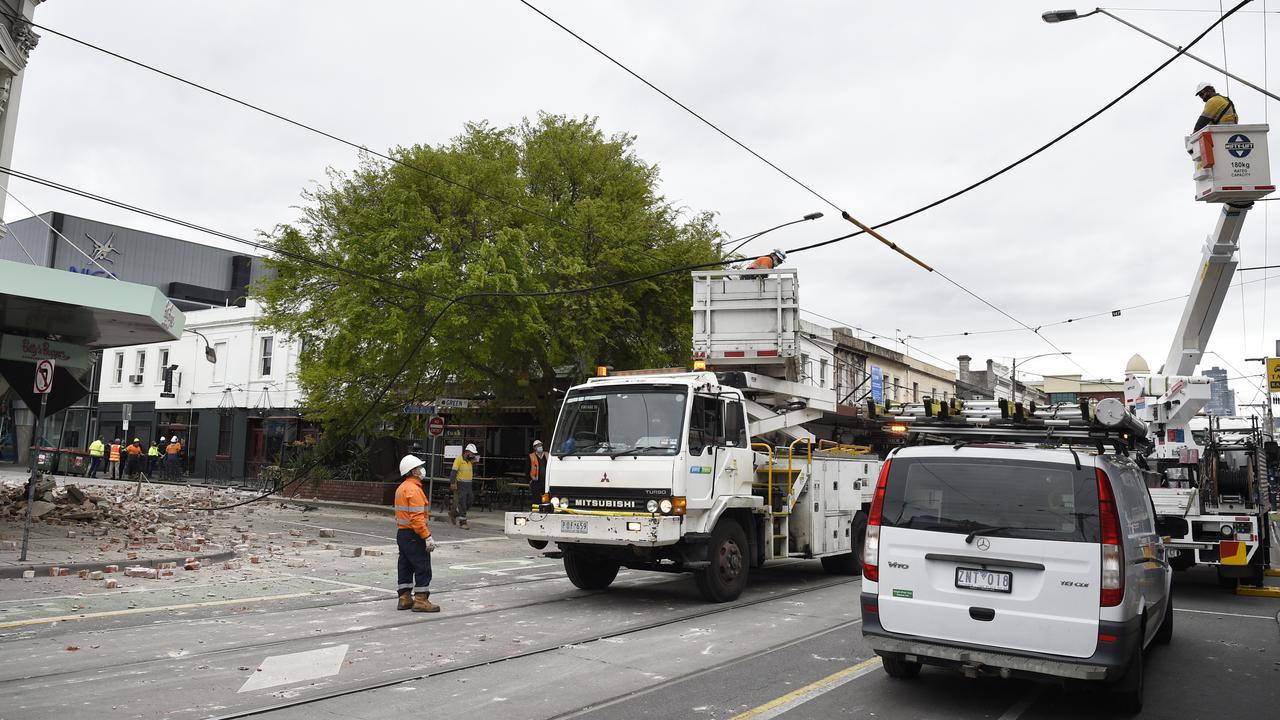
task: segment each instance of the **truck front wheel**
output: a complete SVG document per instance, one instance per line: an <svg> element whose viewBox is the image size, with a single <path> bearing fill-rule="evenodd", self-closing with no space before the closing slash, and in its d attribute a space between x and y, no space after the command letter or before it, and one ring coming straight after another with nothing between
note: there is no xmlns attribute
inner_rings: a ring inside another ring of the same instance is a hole
<svg viewBox="0 0 1280 720"><path fill-rule="evenodd" d="M736 521L726 518L719 521L712 532L708 552L709 565L695 574L700 593L708 602L726 602L738 599L746 585L749 567L749 551L745 532Z"/></svg>
<svg viewBox="0 0 1280 720"><path fill-rule="evenodd" d="M620 567L618 563L600 559L584 553L565 551L563 560L567 576L576 587L586 590L597 590L607 588L616 577Z"/></svg>

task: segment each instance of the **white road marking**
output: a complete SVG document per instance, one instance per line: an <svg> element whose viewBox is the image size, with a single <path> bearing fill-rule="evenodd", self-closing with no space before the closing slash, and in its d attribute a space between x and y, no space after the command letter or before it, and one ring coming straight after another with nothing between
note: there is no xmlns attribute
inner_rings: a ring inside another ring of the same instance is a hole
<svg viewBox="0 0 1280 720"><path fill-rule="evenodd" d="M328 583L347 587L355 589L361 589L384 593L397 594L396 590L342 581L302 575L303 576L293 576L323 583Z"/></svg>
<svg viewBox="0 0 1280 720"><path fill-rule="evenodd" d="M1033 705L1042 693L1045 685L1035 684L1024 694L1022 698L1001 715L997 720L1016 720Z"/></svg>
<svg viewBox="0 0 1280 720"><path fill-rule="evenodd" d="M242 693L332 676L339 672L349 646L345 644L296 653L267 657L237 692Z"/></svg>
<svg viewBox="0 0 1280 720"><path fill-rule="evenodd" d="M1266 616L1243 614L1227 612L1213 611L1174 607L1174 611L1178 612L1226 616L1252 619L1273 620L1276 618L1270 616Z"/></svg>
<svg viewBox="0 0 1280 720"><path fill-rule="evenodd" d="M785 695L743 713L734 716L731 720L769 720L784 714L807 702L844 685L875 670L881 666L880 657L873 657Z"/></svg>

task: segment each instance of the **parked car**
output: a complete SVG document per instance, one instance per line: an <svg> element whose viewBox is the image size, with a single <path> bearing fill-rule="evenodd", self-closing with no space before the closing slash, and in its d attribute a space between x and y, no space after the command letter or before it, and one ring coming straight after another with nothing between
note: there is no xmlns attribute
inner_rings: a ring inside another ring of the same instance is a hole
<svg viewBox="0 0 1280 720"><path fill-rule="evenodd" d="M957 668L972 677L980 674L1048 676L1109 683L1125 711L1138 712L1142 706L1144 650L1153 643L1168 643L1172 636L1171 570L1155 526L1155 513L1140 467L1127 456L1033 445L960 443L904 447L889 456L882 468L868 522L861 601L863 635L893 678L914 678L924 664Z"/></svg>

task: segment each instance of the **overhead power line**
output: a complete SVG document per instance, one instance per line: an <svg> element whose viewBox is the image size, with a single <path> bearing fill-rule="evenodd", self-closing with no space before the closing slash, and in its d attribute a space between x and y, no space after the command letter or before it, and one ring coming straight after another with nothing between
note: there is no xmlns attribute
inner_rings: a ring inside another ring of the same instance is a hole
<svg viewBox="0 0 1280 720"><path fill-rule="evenodd" d="M821 247L866 233L871 234L896 251L930 271L934 272L953 286L1036 335L1057 352L1063 352L1060 347L1036 328L1030 326L945 273L916 258L874 232L880 228L917 215L967 193L1012 170L1060 142L1124 99L1181 56L1227 18L1253 0L1243 0L1229 11L1220 14L1219 18L1190 42L1114 99L1070 128L1026 155L979 180L953 193L898 217L874 226L863 225L829 199L775 164L603 50L526 0L518 0L524 5L618 67L799 186L820 200L840 211L844 217L860 227L859 231L832 239L806 245L787 252L792 253ZM1072 363L1088 374L1087 369L1068 356Z"/></svg>

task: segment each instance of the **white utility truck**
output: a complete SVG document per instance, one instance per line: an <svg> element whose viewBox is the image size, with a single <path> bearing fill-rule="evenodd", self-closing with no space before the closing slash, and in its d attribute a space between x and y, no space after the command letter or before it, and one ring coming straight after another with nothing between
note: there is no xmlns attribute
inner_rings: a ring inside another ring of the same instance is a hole
<svg viewBox="0 0 1280 720"><path fill-rule="evenodd" d="M621 567L694 574L703 597L716 603L735 599L744 589L750 569L779 558L820 558L827 573L858 574L867 511L881 464L866 448L817 441L803 425L835 412L836 397L823 362L818 375L805 367L812 353L831 353L811 344L825 330L800 321L795 269L699 271L693 274L693 347L698 369L688 372L641 372L594 378L567 391L550 445L546 494L531 511L506 513L505 534L537 543L556 541L569 579L581 589L608 587Z"/></svg>
<svg viewBox="0 0 1280 720"><path fill-rule="evenodd" d="M1237 266L1241 227L1254 201L1274 192L1269 169L1266 125L1210 125L1187 138L1186 147L1195 166L1196 200L1224 205L1213 233L1207 238L1183 313L1163 367L1155 374L1135 355L1126 371L1125 397L1131 411L1146 424L1154 447L1151 458L1161 478L1151 494L1173 568L1183 570L1197 563L1217 566L1220 582L1233 588L1239 580L1260 586L1268 563L1266 448L1274 440L1271 427L1251 434L1251 440L1233 445L1214 443L1210 453L1193 432L1193 423L1210 399L1210 379L1192 374L1202 358Z"/></svg>

